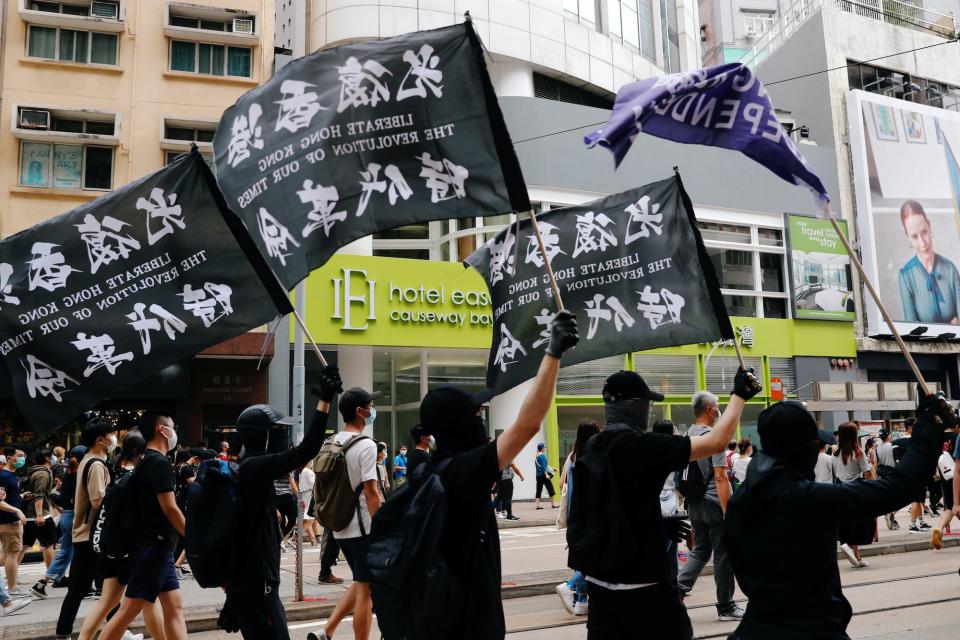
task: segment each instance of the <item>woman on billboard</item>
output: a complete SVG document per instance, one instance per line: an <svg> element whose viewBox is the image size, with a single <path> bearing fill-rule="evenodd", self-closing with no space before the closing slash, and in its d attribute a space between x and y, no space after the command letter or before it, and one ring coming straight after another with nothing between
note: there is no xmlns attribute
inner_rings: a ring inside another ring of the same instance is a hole
<svg viewBox="0 0 960 640"><path fill-rule="evenodd" d="M937 324L958 323L958 302L960 298L960 274L953 262L934 252L931 225L921 204L914 200L908 200L901 205L900 216L904 231L915 254L899 271L899 285L904 317L904 321Z"/></svg>

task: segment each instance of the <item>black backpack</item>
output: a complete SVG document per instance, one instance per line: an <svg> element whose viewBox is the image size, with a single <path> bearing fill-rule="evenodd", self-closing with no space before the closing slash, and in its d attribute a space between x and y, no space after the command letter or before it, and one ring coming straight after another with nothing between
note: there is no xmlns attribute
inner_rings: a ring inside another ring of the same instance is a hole
<svg viewBox="0 0 960 640"><path fill-rule="evenodd" d="M568 566L587 575L600 577L617 573L621 568L624 555L636 546L636 532L626 517L624 506L628 504L627 497L622 494L608 451L615 449L622 438L631 436L632 432L629 427L624 426L622 430L618 427L606 427L603 439L595 436L589 440L586 449L578 456L573 468L576 480L573 484L573 494L570 500L567 526Z"/></svg>
<svg viewBox="0 0 960 640"><path fill-rule="evenodd" d="M194 481L186 490L186 524L184 541L187 560L196 581L203 588L227 586L236 577L238 569L251 559L243 557L246 523L239 488L239 466L235 463L216 459L201 462Z"/></svg>
<svg viewBox="0 0 960 640"><path fill-rule="evenodd" d="M437 617L410 613L431 611L432 592L443 589L450 572L439 549L448 513L448 495L438 475L450 462L446 459L436 466L420 465L408 482L396 489L372 520L367 558L374 609L383 640L430 640L439 637L433 627Z"/></svg>
<svg viewBox="0 0 960 640"><path fill-rule="evenodd" d="M703 472L704 471L697 460L689 462L683 471L678 472L676 482L678 490L683 497L689 499L696 499L703 498L706 494L708 489L709 483Z"/></svg>
<svg viewBox="0 0 960 640"><path fill-rule="evenodd" d="M137 511L135 489L136 468L130 472L115 478L107 487L100 505L94 512L90 533L90 540L93 551L99 555L114 559L124 559L132 552L140 530L140 519Z"/></svg>

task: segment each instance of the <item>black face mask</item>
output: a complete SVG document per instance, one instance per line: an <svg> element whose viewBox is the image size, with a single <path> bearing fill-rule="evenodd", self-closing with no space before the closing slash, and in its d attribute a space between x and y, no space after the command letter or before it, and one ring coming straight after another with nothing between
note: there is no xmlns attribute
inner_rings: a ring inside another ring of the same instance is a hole
<svg viewBox="0 0 960 640"><path fill-rule="evenodd" d="M266 449L266 453L271 454L284 452L289 448L290 438L290 427L287 425L276 425L268 431L268 441Z"/></svg>
<svg viewBox="0 0 960 640"><path fill-rule="evenodd" d="M618 423L625 424L638 431L644 432L648 430L650 418L652 413L652 400L631 398L605 403L606 423L614 424Z"/></svg>
<svg viewBox="0 0 960 640"><path fill-rule="evenodd" d="M435 433L437 458L449 457L484 445L487 440L487 429L481 414L462 419L459 423Z"/></svg>
<svg viewBox="0 0 960 640"><path fill-rule="evenodd" d="M238 429L239 438L242 444L239 459L242 460L249 457L263 455L266 451L269 438L269 434L267 430L258 428L246 428L242 427Z"/></svg>
<svg viewBox="0 0 960 640"><path fill-rule="evenodd" d="M820 451L820 447L817 441L797 443L780 443L770 444L764 443L764 453L776 458L779 462L801 473L807 479L812 481L815 477L814 471Z"/></svg>

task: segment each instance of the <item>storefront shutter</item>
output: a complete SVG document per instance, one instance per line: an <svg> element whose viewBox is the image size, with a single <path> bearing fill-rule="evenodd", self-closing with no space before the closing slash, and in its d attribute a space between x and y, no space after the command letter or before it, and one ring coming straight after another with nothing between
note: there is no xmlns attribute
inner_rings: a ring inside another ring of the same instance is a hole
<svg viewBox="0 0 960 640"><path fill-rule="evenodd" d="M685 395L694 393L697 389L697 356L642 355L638 353L635 357L635 369L645 380L652 389L665 395Z"/></svg>

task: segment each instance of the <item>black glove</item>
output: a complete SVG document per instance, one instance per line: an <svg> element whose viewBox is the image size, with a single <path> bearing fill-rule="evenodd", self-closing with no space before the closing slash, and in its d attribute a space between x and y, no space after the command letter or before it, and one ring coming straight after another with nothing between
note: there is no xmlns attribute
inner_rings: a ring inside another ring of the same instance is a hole
<svg viewBox="0 0 960 640"><path fill-rule="evenodd" d="M940 392L924 396L922 388L921 389L918 384L917 397L921 399L918 402L918 416L923 416L927 417L934 422L943 422L944 429L958 424L958 417L956 412L952 406L948 403L942 391Z"/></svg>
<svg viewBox="0 0 960 640"><path fill-rule="evenodd" d="M342 382L338 367L334 365L328 365L321 370L319 382L319 388L315 388L311 389L311 394L326 402L331 403L336 393L343 393Z"/></svg>
<svg viewBox="0 0 960 640"><path fill-rule="evenodd" d="M229 633L237 633L240 629L240 625L239 608L233 596L228 592L225 602L221 610L217 623L218 627Z"/></svg>
<svg viewBox="0 0 960 640"><path fill-rule="evenodd" d="M565 351L575 346L579 340L576 317L573 313L567 310L561 310L556 314L551 322L550 328L551 336L546 351L547 354L555 357L560 358Z"/></svg>
<svg viewBox="0 0 960 640"><path fill-rule="evenodd" d="M755 375L753 368L745 370L739 367L734 380L734 388L730 395L736 395L740 397L744 400L749 400L756 395L762 390L762 385Z"/></svg>
<svg viewBox="0 0 960 640"><path fill-rule="evenodd" d="M664 531L667 538L677 543L681 542L688 539L692 530L690 521L686 513L678 513L663 517Z"/></svg>

